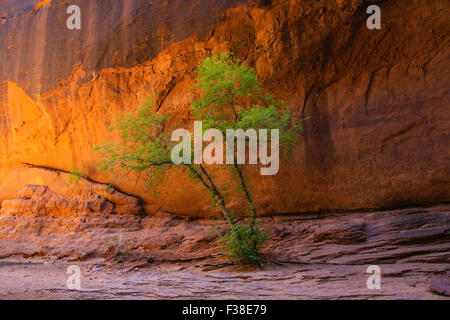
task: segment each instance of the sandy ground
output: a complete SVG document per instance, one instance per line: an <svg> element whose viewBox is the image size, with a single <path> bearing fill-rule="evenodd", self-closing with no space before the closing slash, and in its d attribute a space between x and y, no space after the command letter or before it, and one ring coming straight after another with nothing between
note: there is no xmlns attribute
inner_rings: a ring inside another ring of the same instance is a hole
<svg viewBox="0 0 450 320"><path fill-rule="evenodd" d="M205 263L149 264L144 262L116 264L109 264L100 259L81 262L60 261L48 261L34 258L30 259L11 257L0 261L0 299L449 299L429 291L430 275L426 273L420 274L411 274L400 272L399 266L380 265L382 273L381 289L368 290L366 283L368 278L367 266L359 265L303 265L287 264L281 265L269 264L262 269L244 270L233 267ZM81 269L80 290L72 290L67 287L68 274L66 269L72 265L76 265Z"/></svg>

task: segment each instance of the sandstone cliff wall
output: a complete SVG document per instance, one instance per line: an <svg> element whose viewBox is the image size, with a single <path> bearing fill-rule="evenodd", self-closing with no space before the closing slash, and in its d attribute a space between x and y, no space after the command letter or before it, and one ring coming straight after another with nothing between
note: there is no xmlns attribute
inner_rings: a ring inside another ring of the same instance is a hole
<svg viewBox="0 0 450 320"><path fill-rule="evenodd" d="M366 29L366 6L376 2L363 0L331 1L277 0L265 1L78 1L82 10L82 27L81 31L67 30L65 26L67 1L54 0L39 6L39 1L16 1L2 0L0 6L0 89L0 200L13 199L28 184L48 185L55 193L65 181L58 178L57 171L68 171L73 165L91 180L106 183L113 182L120 190L142 197L147 213L162 211L191 216L209 216L217 213L199 187L183 177L168 175L160 187L162 194L157 198L131 176L119 178L106 175L97 170L98 155L92 150L94 145L116 138L107 128L120 112L134 110L144 98L156 94L159 113L180 110L188 122L195 66L212 52L233 51L255 69L265 86L294 106L299 116L308 116L301 149L295 156L281 162L279 175L265 178L250 172L256 200L263 214L273 214L381 208L449 202L450 198L449 137L449 100L448 96L450 5L446 0L407 1L403 0L377 1L382 9L382 30ZM234 198L232 207L239 208L240 202Z"/></svg>

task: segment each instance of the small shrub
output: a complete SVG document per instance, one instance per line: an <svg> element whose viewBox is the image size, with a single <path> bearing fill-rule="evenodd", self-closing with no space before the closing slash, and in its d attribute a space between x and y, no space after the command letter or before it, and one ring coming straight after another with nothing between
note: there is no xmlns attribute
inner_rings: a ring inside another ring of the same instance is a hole
<svg viewBox="0 0 450 320"><path fill-rule="evenodd" d="M267 232L260 230L256 224L237 224L235 230L229 229L225 235L219 238L219 243L222 245L224 253L233 263L240 265L261 265L261 259L260 250L262 245L268 238Z"/></svg>

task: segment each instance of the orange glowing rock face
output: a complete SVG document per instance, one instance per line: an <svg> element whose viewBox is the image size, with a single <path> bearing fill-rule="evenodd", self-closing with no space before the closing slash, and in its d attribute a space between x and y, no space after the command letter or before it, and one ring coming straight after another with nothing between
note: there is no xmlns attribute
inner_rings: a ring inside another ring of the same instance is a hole
<svg viewBox="0 0 450 320"><path fill-rule="evenodd" d="M248 1L230 1L227 7L213 9L216 15L205 23L197 23L209 9L192 7L188 12L178 0L175 6L152 4L148 1L126 1L131 7L113 7L111 13L120 22L132 21L141 8L151 18L161 15L162 22L146 33L145 28L133 39L134 26L121 31L115 41L112 29L102 28L102 37L112 43L110 48L94 37L93 10L84 10L87 31L70 36L66 31L56 32L54 41L51 32L22 33L23 19L36 22L39 29L46 13L51 30L58 30L53 20L64 21L65 13L56 15L60 0L35 3L33 13L6 19L9 37L0 29L1 80L10 80L0 84L0 200L13 199L28 185L44 185L59 195L70 189L62 175L74 165L93 181L108 183L112 181L120 190L141 197L146 212L150 214L163 211L189 216L211 216L219 214L199 187L186 177L173 174L165 177L158 198L132 175L117 179L97 170L98 154L92 150L94 145L119 138L107 128L121 112L135 110L146 97L155 96L159 113L180 111L180 119L188 124L190 105L196 92L191 89L194 82L196 65L212 53L231 51L255 68L265 87L294 106L299 115L307 118L301 150L288 159L281 160L279 173L273 177L261 177L257 170L248 172L261 214L275 214L379 208L450 201L448 147L448 92L449 56L448 37L445 33L450 5L447 1L398 2L384 9L382 30L368 30L365 26L366 13L359 8L363 1L324 1L320 4L297 0L245 5ZM72 39L65 51L53 44L60 38ZM231 209L241 209L240 199L231 200ZM76 59L71 50L77 51L87 59ZM404 15L404 6L409 8L409 17ZM189 25L189 32L180 30Z"/></svg>

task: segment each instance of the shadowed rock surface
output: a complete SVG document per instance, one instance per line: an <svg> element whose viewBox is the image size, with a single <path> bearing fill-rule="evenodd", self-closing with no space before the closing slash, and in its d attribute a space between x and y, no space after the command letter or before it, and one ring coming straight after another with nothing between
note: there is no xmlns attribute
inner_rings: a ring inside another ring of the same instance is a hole
<svg viewBox="0 0 450 320"><path fill-rule="evenodd" d="M55 88L61 80L68 80L75 69L82 68L87 75L79 81L90 81L92 73L110 67L129 67L149 60L173 43L184 39L195 34L202 38L208 33L211 25L223 19L225 10L238 4L246 4L249 0L228 0L224 1L192 0L159 1L135 0L110 1L106 0L80 0L76 1L56 0L27 0L23 1L11 0L0 0L0 61L9 61L0 65L0 81L13 81L17 83L29 93L39 94ZM69 30L66 26L66 21L70 15L65 12L71 4L79 5L81 12L81 30Z"/></svg>

